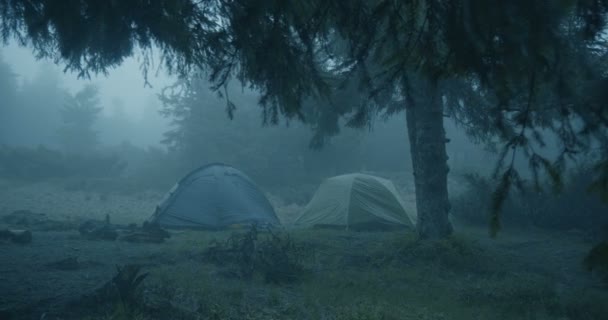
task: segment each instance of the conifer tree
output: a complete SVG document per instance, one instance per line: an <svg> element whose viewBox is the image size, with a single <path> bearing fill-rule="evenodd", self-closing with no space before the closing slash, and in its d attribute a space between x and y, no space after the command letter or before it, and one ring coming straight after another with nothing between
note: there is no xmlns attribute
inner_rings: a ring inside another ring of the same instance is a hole
<svg viewBox="0 0 608 320"><path fill-rule="evenodd" d="M60 140L66 152L71 153L84 154L93 151L99 143L98 136L98 132L93 128L96 122L102 109L99 105L98 90L96 86L92 85L88 85L74 95L67 95L65 103L63 107L60 111L63 124L58 130Z"/></svg>

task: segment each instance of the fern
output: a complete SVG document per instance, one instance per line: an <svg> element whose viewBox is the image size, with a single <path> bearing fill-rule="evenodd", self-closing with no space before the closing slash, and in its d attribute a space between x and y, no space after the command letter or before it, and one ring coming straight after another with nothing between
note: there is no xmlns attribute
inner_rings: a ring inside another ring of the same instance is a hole
<svg viewBox="0 0 608 320"><path fill-rule="evenodd" d="M149 274L147 273L141 273L141 266L130 264L122 267L116 266L117 272L112 281L112 282L119 296L122 305L125 309L129 309L136 304L137 296L137 291L139 287Z"/></svg>

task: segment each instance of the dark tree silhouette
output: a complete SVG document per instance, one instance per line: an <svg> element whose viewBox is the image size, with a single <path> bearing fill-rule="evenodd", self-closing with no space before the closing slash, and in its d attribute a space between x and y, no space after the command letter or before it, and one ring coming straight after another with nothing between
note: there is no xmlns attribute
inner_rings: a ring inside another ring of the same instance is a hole
<svg viewBox="0 0 608 320"><path fill-rule="evenodd" d="M58 131L61 142L67 153L73 153L84 154L93 151L99 143L97 131L93 127L99 116L102 109L99 105L98 88L93 85L88 85L74 95L67 95L65 104L60 111L63 124Z"/></svg>

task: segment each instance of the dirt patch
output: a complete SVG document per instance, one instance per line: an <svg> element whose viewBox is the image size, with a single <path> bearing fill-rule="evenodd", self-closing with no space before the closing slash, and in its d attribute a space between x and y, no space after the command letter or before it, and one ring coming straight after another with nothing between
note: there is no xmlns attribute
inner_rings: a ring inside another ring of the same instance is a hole
<svg viewBox="0 0 608 320"><path fill-rule="evenodd" d="M43 213L47 219L59 221L80 221L90 219L101 220L108 214L112 217L113 221L120 224L139 223L148 218L154 211L155 207L162 198L162 194L150 194L149 192L131 196L114 194L99 194L92 192L73 190L66 190L61 184L51 183L14 184L4 181L0 181L0 215L4 216L18 210L26 210L36 213Z"/></svg>

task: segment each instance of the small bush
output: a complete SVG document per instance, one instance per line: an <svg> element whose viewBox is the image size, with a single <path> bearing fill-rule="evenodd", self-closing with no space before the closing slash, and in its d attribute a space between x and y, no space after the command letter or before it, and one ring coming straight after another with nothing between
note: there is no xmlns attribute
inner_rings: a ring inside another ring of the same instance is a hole
<svg viewBox="0 0 608 320"><path fill-rule="evenodd" d="M571 172L565 181L563 189L558 193L545 191L541 192L531 187L524 186L523 192L511 192L504 203L501 212L501 224L508 226L533 226L561 230L568 230L577 228L594 232L608 223L608 217L605 213L608 209L608 204L604 203L595 195L588 192L588 188L592 181L593 173L590 169L583 167ZM485 178L478 175L465 175L469 188L463 194L451 200L453 214L458 220L468 223L479 225L488 225L490 220L490 207L492 200L492 194L496 187L496 183L490 179Z"/></svg>
<svg viewBox="0 0 608 320"><path fill-rule="evenodd" d="M143 296L142 283L148 275L148 273L142 273L140 265L129 264L122 267L117 266L116 272L112 279L94 291L83 295L79 298L65 305L63 311L70 319L83 318L83 315L101 315L105 314L106 318L93 316L89 319L146 319L143 314Z"/></svg>
<svg viewBox="0 0 608 320"><path fill-rule="evenodd" d="M476 174L464 175L465 180L468 185L468 189L461 195L451 200L452 208L452 213L458 220L475 225L488 225L490 220L490 211L493 192L496 188L497 184L492 180ZM538 207L537 199L530 193L526 199L521 199L511 193L504 203L501 212L501 223L504 225L527 225L531 224L532 207Z"/></svg>
<svg viewBox="0 0 608 320"><path fill-rule="evenodd" d="M287 235L278 234L270 230L264 234L259 234L257 227L254 223L247 232L240 234L233 234L225 243L214 241L204 254L206 259L217 264L231 267L228 273L243 279L252 279L255 273L261 274L267 283L280 283L298 281L305 272L304 261L313 256L310 248L296 243Z"/></svg>
<svg viewBox="0 0 608 320"><path fill-rule="evenodd" d="M597 232L598 229L608 225L608 203L602 201L600 197L595 193L589 192L589 188L596 174L591 167L583 166L571 172L567 177L563 190L557 194L548 194L544 203L544 208L533 218L536 226L564 230L576 228Z"/></svg>

